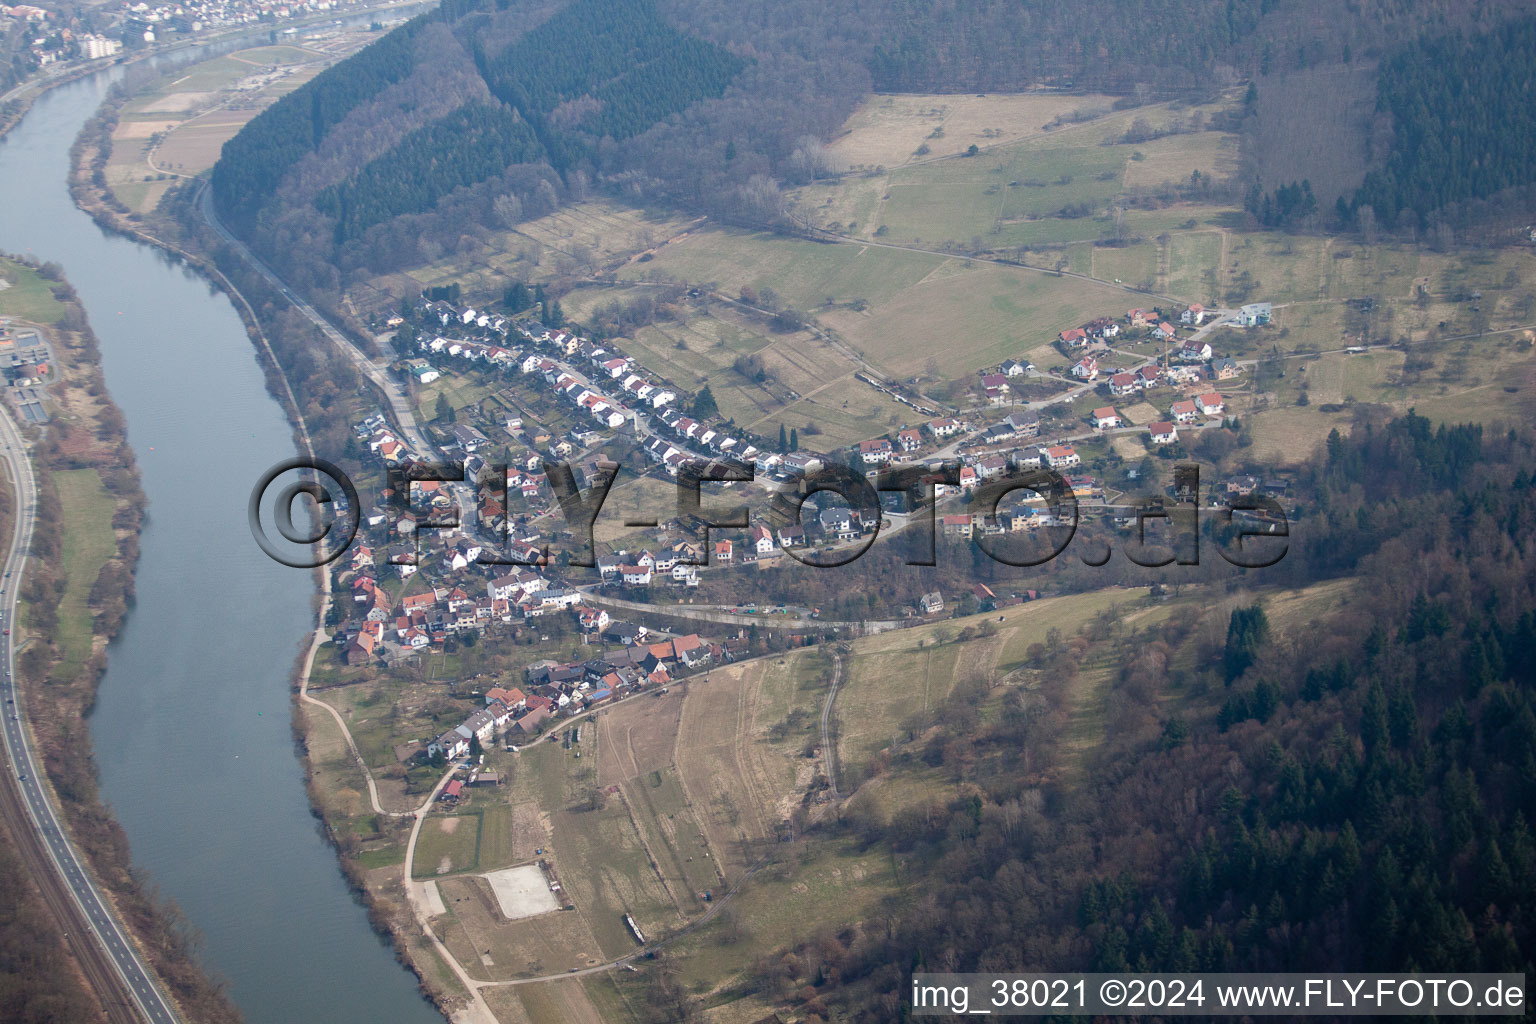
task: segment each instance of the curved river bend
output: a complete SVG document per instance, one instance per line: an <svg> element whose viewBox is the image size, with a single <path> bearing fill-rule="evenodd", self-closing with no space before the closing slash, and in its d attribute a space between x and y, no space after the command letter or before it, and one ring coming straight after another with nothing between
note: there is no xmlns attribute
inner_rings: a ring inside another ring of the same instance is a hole
<svg viewBox="0 0 1536 1024"><path fill-rule="evenodd" d="M263 469L295 453L289 427L267 390L251 344L228 299L148 246L106 234L74 206L66 188L69 146L120 70L113 69L45 93L0 146L0 248L59 262L80 295L100 342L107 384L125 415L150 502L136 582L137 602L111 649L91 727L105 797L130 838L135 864L162 893L176 900L203 938L202 959L222 979L249 1023L441 1024L443 1018L418 995L414 977L398 965L352 898L311 814L291 736L289 673L310 625L311 576L269 561L254 544L244 517L249 490Z"/></svg>

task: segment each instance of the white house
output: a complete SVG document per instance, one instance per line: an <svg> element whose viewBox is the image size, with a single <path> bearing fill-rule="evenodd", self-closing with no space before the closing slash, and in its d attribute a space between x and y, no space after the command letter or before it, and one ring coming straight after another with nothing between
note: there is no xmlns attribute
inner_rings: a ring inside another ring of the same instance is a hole
<svg viewBox="0 0 1536 1024"><path fill-rule="evenodd" d="M943 418L929 421L926 425L928 430L936 437L947 437L961 430L961 424L953 418Z"/></svg>
<svg viewBox="0 0 1536 1024"><path fill-rule="evenodd" d="M1194 402L1201 413L1208 416L1221 415L1224 411L1224 397L1218 393L1207 393L1198 396Z"/></svg>
<svg viewBox="0 0 1536 1024"><path fill-rule="evenodd" d="M1076 466L1081 464L1081 459L1072 446L1051 446L1046 449L1045 458L1050 467L1054 469Z"/></svg>
<svg viewBox="0 0 1536 1024"><path fill-rule="evenodd" d="M1177 427L1173 423L1166 421L1160 421L1150 424L1149 428L1152 444L1171 444L1177 440Z"/></svg>

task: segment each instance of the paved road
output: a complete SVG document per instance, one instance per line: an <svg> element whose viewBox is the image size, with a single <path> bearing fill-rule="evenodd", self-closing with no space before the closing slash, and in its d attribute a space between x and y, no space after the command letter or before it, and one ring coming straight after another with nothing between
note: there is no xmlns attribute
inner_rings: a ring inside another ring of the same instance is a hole
<svg viewBox="0 0 1536 1024"><path fill-rule="evenodd" d="M68 936L69 944L113 1021L173 1024L179 1020L171 1002L130 942L112 907L92 881L82 858L66 834L40 780L39 760L32 748L22 716L24 709L15 682L15 652L10 631L14 622L16 598L33 532L36 501L35 483L23 443L8 409L0 412L0 452L17 487L17 521L0 580L0 623L6 631L0 638L4 650L0 686L6 701L3 734L8 761L4 782L6 812L16 810L15 832L24 854L36 852L35 878Z"/></svg>
<svg viewBox="0 0 1536 1024"><path fill-rule="evenodd" d="M223 225L214 208L211 189L205 184L199 196L200 211L207 223L300 312L314 324L380 391L389 405L407 444L422 458L435 450L420 429L398 382L391 379L387 366L367 356L327 319L297 294L238 238Z"/></svg>
<svg viewBox="0 0 1536 1024"><path fill-rule="evenodd" d="M198 198L200 210L207 223L326 337L375 386L387 403L404 441L420 459L428 459L438 452L419 426L402 384L391 377L387 360L372 358L365 354L323 315L297 294L266 264L222 223L215 210L211 189L205 182ZM473 533L477 504L476 489L471 481L451 485L457 500L462 530L467 536Z"/></svg>

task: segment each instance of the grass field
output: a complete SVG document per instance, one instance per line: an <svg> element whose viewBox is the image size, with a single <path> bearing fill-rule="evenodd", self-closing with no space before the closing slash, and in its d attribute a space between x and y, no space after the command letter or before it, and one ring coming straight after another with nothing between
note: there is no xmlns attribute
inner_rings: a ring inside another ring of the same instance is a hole
<svg viewBox="0 0 1536 1024"><path fill-rule="evenodd" d="M1125 291L1082 280L932 254L875 246L831 245L723 229L696 232L664 249L647 267L733 296L745 286L759 293L768 288L795 309L816 311L818 320L877 368L900 378L920 373L942 344L945 374L959 376L1025 352L1089 316L1125 305ZM846 358L805 333L769 339L761 351L766 365L804 395L808 380L835 381L853 368ZM916 416L906 407L887 402L871 392L845 430L867 438L870 424L885 428ZM636 342L665 365L677 359L676 337L641 331ZM820 416L836 421L849 391L843 391L834 403L821 402ZM683 335L690 357L698 344ZM815 411L785 417L815 419Z"/></svg>
<svg viewBox="0 0 1536 1024"><path fill-rule="evenodd" d="M59 470L53 476L63 515L63 536L61 564L67 582L57 608L58 624L53 639L60 649L61 657L51 672L55 679L70 679L77 675L92 648L92 613L86 603L103 565L116 553L113 525L114 499L105 489L96 469Z"/></svg>
<svg viewBox="0 0 1536 1024"><path fill-rule="evenodd" d="M55 324L62 318L65 306L53 297L51 284L33 269L8 259L0 258L0 276L9 286L0 289L0 315L17 318L43 324Z"/></svg>
<svg viewBox="0 0 1536 1024"><path fill-rule="evenodd" d="M921 732L930 714L963 679L1005 675L1021 665L1031 644L1045 642L1052 628L1067 638L1099 612L1114 606L1132 608L1145 597L1144 589L1112 589L1032 602L1008 608L1000 615L991 613L863 638L854 642L845 686L839 692L836 707L840 763L854 769L866 768L874 754L916 729ZM965 642L952 639L961 627L984 625L989 633Z"/></svg>
<svg viewBox="0 0 1536 1024"><path fill-rule="evenodd" d="M1219 270L1222 239L1218 232L1176 232L1169 241L1167 257L1168 275L1165 287L1167 293L1187 298L1192 302L1198 301L1208 305L1216 304L1221 292Z"/></svg>
<svg viewBox="0 0 1536 1024"><path fill-rule="evenodd" d="M1018 356L1053 338L1058 332L1108 311L1120 311L1129 297L1123 290L1076 278L1064 278L1009 267L947 258L916 284L862 314L841 309L820 318L865 357L899 377L921 372L929 361L942 352L942 374L953 379Z"/></svg>
<svg viewBox="0 0 1536 1024"><path fill-rule="evenodd" d="M1110 202L1125 193L1187 182L1195 170L1215 181L1225 179L1236 171L1237 139L1221 132L1189 131L1136 143L1124 142L1127 131L1139 121L1151 130L1189 128L1195 116L1206 117L1221 105L1189 110L1160 105L1113 112L1090 96L1054 105L1052 116L1070 109L1098 109L1099 117L1053 129L971 131L962 138L954 135L948 106L935 97L876 97L856 113L830 151L848 167L871 169L865 173L796 190L790 197L820 225L858 237L940 248L964 246L998 249L1109 238L1114 230L1107 213ZM1147 238L1186 221L1189 212L1175 220L1153 217L1138 228ZM894 147L910 144L921 126L938 136L916 141L929 151L899 154ZM1041 97L999 97L996 102L1039 102ZM961 155L973 143L979 147L976 155ZM883 131L884 143L872 142Z"/></svg>
<svg viewBox="0 0 1536 1024"><path fill-rule="evenodd" d="M278 45L242 50L186 67L152 89L140 93L124 106L113 134L113 148L106 170L108 184L119 201L140 214L152 211L179 177L196 177L208 171L217 160L223 144L271 102L304 84L334 58L295 46Z"/></svg>
<svg viewBox="0 0 1536 1024"><path fill-rule="evenodd" d="M567 206L545 217L519 224L515 230L493 230L473 251L446 257L433 264L376 277L353 291L358 302L367 308L395 309L401 297L414 297L426 288L458 282L466 301L483 302L498 300L512 281L543 282L555 277L576 277L604 268L615 269L649 249L685 232L693 220L672 212L631 208L614 202L595 200ZM635 262L624 268L625 274L644 279L648 263ZM580 304L568 310L576 317Z"/></svg>
<svg viewBox="0 0 1536 1024"><path fill-rule="evenodd" d="M871 96L858 108L829 147L833 159L845 167L896 167L914 159L916 150L925 143L934 154L960 153L973 143L984 148L1044 133L1045 124L1078 110L1109 109L1111 96L1044 94L955 95L887 94Z"/></svg>
<svg viewBox="0 0 1536 1024"><path fill-rule="evenodd" d="M1089 274L1102 280L1119 281L1135 286L1154 284L1158 265L1158 251L1154 243L1144 243L1123 247L1093 247Z"/></svg>
<svg viewBox="0 0 1536 1024"><path fill-rule="evenodd" d="M1252 413L1253 454L1269 462L1292 463L1305 461L1333 428L1348 434L1353 420L1353 406L1362 403L1385 405L1400 413L1412 409L1439 422L1518 423L1528 421L1536 407L1536 350L1524 331L1485 337L1415 345L1414 358L1428 363L1427 369L1405 372L1405 353L1391 350L1354 354L1330 351L1314 357L1286 361L1286 377L1278 383L1267 404ZM1304 382L1309 405L1296 405Z"/></svg>
<svg viewBox="0 0 1536 1024"><path fill-rule="evenodd" d="M416 846L413 873L415 878L429 878L434 876L473 870L477 867L477 851L482 824L480 814L464 813L433 817L424 824Z"/></svg>

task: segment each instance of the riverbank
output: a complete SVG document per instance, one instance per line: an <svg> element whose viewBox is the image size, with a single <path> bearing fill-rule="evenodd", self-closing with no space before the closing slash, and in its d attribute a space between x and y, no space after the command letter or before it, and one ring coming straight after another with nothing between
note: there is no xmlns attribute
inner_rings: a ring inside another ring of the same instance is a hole
<svg viewBox="0 0 1536 1024"><path fill-rule="evenodd" d="M197 201L200 183L191 179L167 195L156 213L142 218L119 203L99 172L108 159L118 113L135 92L117 88L82 129L71 152L70 192L77 206L104 229L155 247L195 270L227 296L239 314L265 373L269 393L284 407L298 451L314 456L319 451L340 452L348 425L359 409L378 400L348 361L332 354L331 344L300 317L284 318L288 303L270 284L219 241L200 216ZM348 758L345 725L328 704L304 694L315 634L310 633L292 671L292 724L310 805L355 898L366 908L374 932L392 946L397 960L415 976L419 989L445 1017L461 1008L465 998L420 931L397 869L369 867L360 856L359 837L337 812L338 794L372 781L355 757L342 778L330 765L337 757ZM323 571L316 570L314 610L317 631L323 629L330 596ZM378 815L377 832L409 829L410 812Z"/></svg>
<svg viewBox="0 0 1536 1024"><path fill-rule="evenodd" d="M18 677L26 695L30 726L50 784L75 840L149 961L191 1021L236 1022L240 1015L196 961L189 931L177 908L148 892L133 872L126 836L100 798L89 730L84 726L106 666L107 645L118 633L131 606L145 501L123 416L106 390L97 342L74 291L53 266L34 268L58 308L55 323L30 325L51 345L52 365L43 406L50 419L46 426L27 425L39 494L31 561L21 586L22 609L15 627L19 646Z"/></svg>

